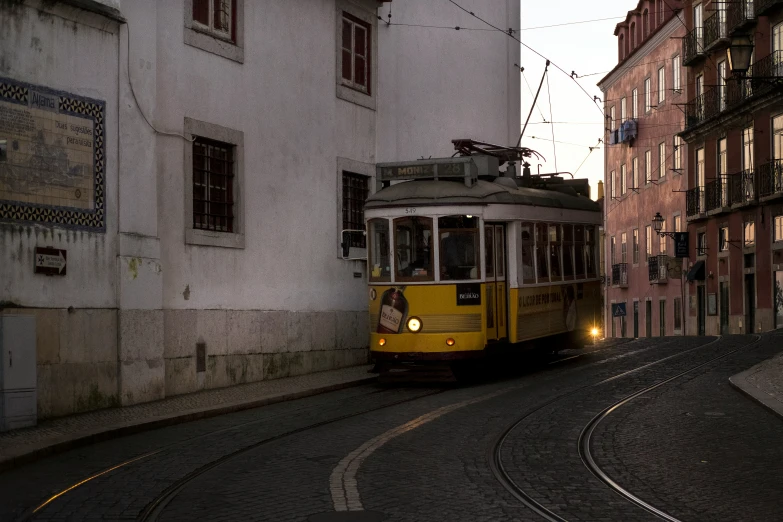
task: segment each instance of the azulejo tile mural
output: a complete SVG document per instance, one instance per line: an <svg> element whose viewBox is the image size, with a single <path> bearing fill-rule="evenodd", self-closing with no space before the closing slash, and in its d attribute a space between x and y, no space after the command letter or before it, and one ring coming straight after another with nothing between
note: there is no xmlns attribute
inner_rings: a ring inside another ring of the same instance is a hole
<svg viewBox="0 0 783 522"><path fill-rule="evenodd" d="M47 88L0 77L0 221L38 223L103 232L105 227L105 102Z"/></svg>

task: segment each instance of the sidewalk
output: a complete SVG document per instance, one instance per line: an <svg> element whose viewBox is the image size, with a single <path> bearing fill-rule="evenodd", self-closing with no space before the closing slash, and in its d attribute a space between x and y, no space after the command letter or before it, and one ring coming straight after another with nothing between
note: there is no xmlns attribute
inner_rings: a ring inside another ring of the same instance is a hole
<svg viewBox="0 0 783 522"><path fill-rule="evenodd" d="M259 382L177 396L149 403L126 407L100 410L41 422L35 427L0 433L0 471L56 453L100 441L180 423L309 396L371 382L378 377L374 374L368 373L372 366L364 365L299 376Z"/></svg>
<svg viewBox="0 0 783 522"><path fill-rule="evenodd" d="M730 377L730 383L744 393L779 415L783 416L783 353L756 365L745 371Z"/></svg>

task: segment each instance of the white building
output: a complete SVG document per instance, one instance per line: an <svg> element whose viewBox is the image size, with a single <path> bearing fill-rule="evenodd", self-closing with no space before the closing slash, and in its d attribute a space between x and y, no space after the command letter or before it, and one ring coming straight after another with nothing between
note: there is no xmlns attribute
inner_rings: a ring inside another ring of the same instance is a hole
<svg viewBox="0 0 783 522"><path fill-rule="evenodd" d="M341 231L363 227L362 200L374 187L374 163L452 154L451 138L470 138L515 145L519 130L518 44L503 34L391 25L379 21L393 8L392 23L476 27L482 24L446 2L351 0L221 0L215 3L204 0L77 0L48 3L1 4L0 46L0 313L35 314L37 321L39 417L53 416L118 404L131 404L202 389L366 363L368 330L365 262L343 259L341 241L351 242L349 258L363 257L362 235ZM519 2L465 0L461 3L502 27L519 26ZM56 275L45 276L34 269L41 254L53 254ZM64 249L66 268L60 273L56 252L39 248Z"/></svg>

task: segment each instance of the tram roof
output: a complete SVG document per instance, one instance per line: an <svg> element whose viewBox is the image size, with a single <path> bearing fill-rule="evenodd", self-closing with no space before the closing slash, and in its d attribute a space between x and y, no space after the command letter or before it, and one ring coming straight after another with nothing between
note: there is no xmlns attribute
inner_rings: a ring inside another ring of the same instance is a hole
<svg viewBox="0 0 783 522"><path fill-rule="evenodd" d="M600 211L598 203L584 196L574 196L556 190L521 187L513 187L490 181L479 180L472 187L468 187L462 182L439 180L415 180L396 184L382 189L368 197L365 205L365 209L382 208L397 206L431 205L435 206L467 204L505 204L560 208L573 210ZM513 182L510 178L496 178L507 180Z"/></svg>

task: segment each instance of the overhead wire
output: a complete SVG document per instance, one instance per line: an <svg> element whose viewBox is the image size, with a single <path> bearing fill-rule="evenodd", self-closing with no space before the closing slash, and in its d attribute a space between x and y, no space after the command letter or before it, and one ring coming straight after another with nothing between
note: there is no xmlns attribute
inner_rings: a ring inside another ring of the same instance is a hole
<svg viewBox="0 0 783 522"><path fill-rule="evenodd" d="M448 2L452 4L464 12L469 14L480 21L511 38L532 52L545 60L549 60L552 65L572 80L588 97L592 99L596 107L603 116L604 112L593 97L585 90L583 86L576 81L572 76L558 65L513 35L513 29L504 30L496 26L467 9L459 4L454 0L448 0Z"/></svg>

